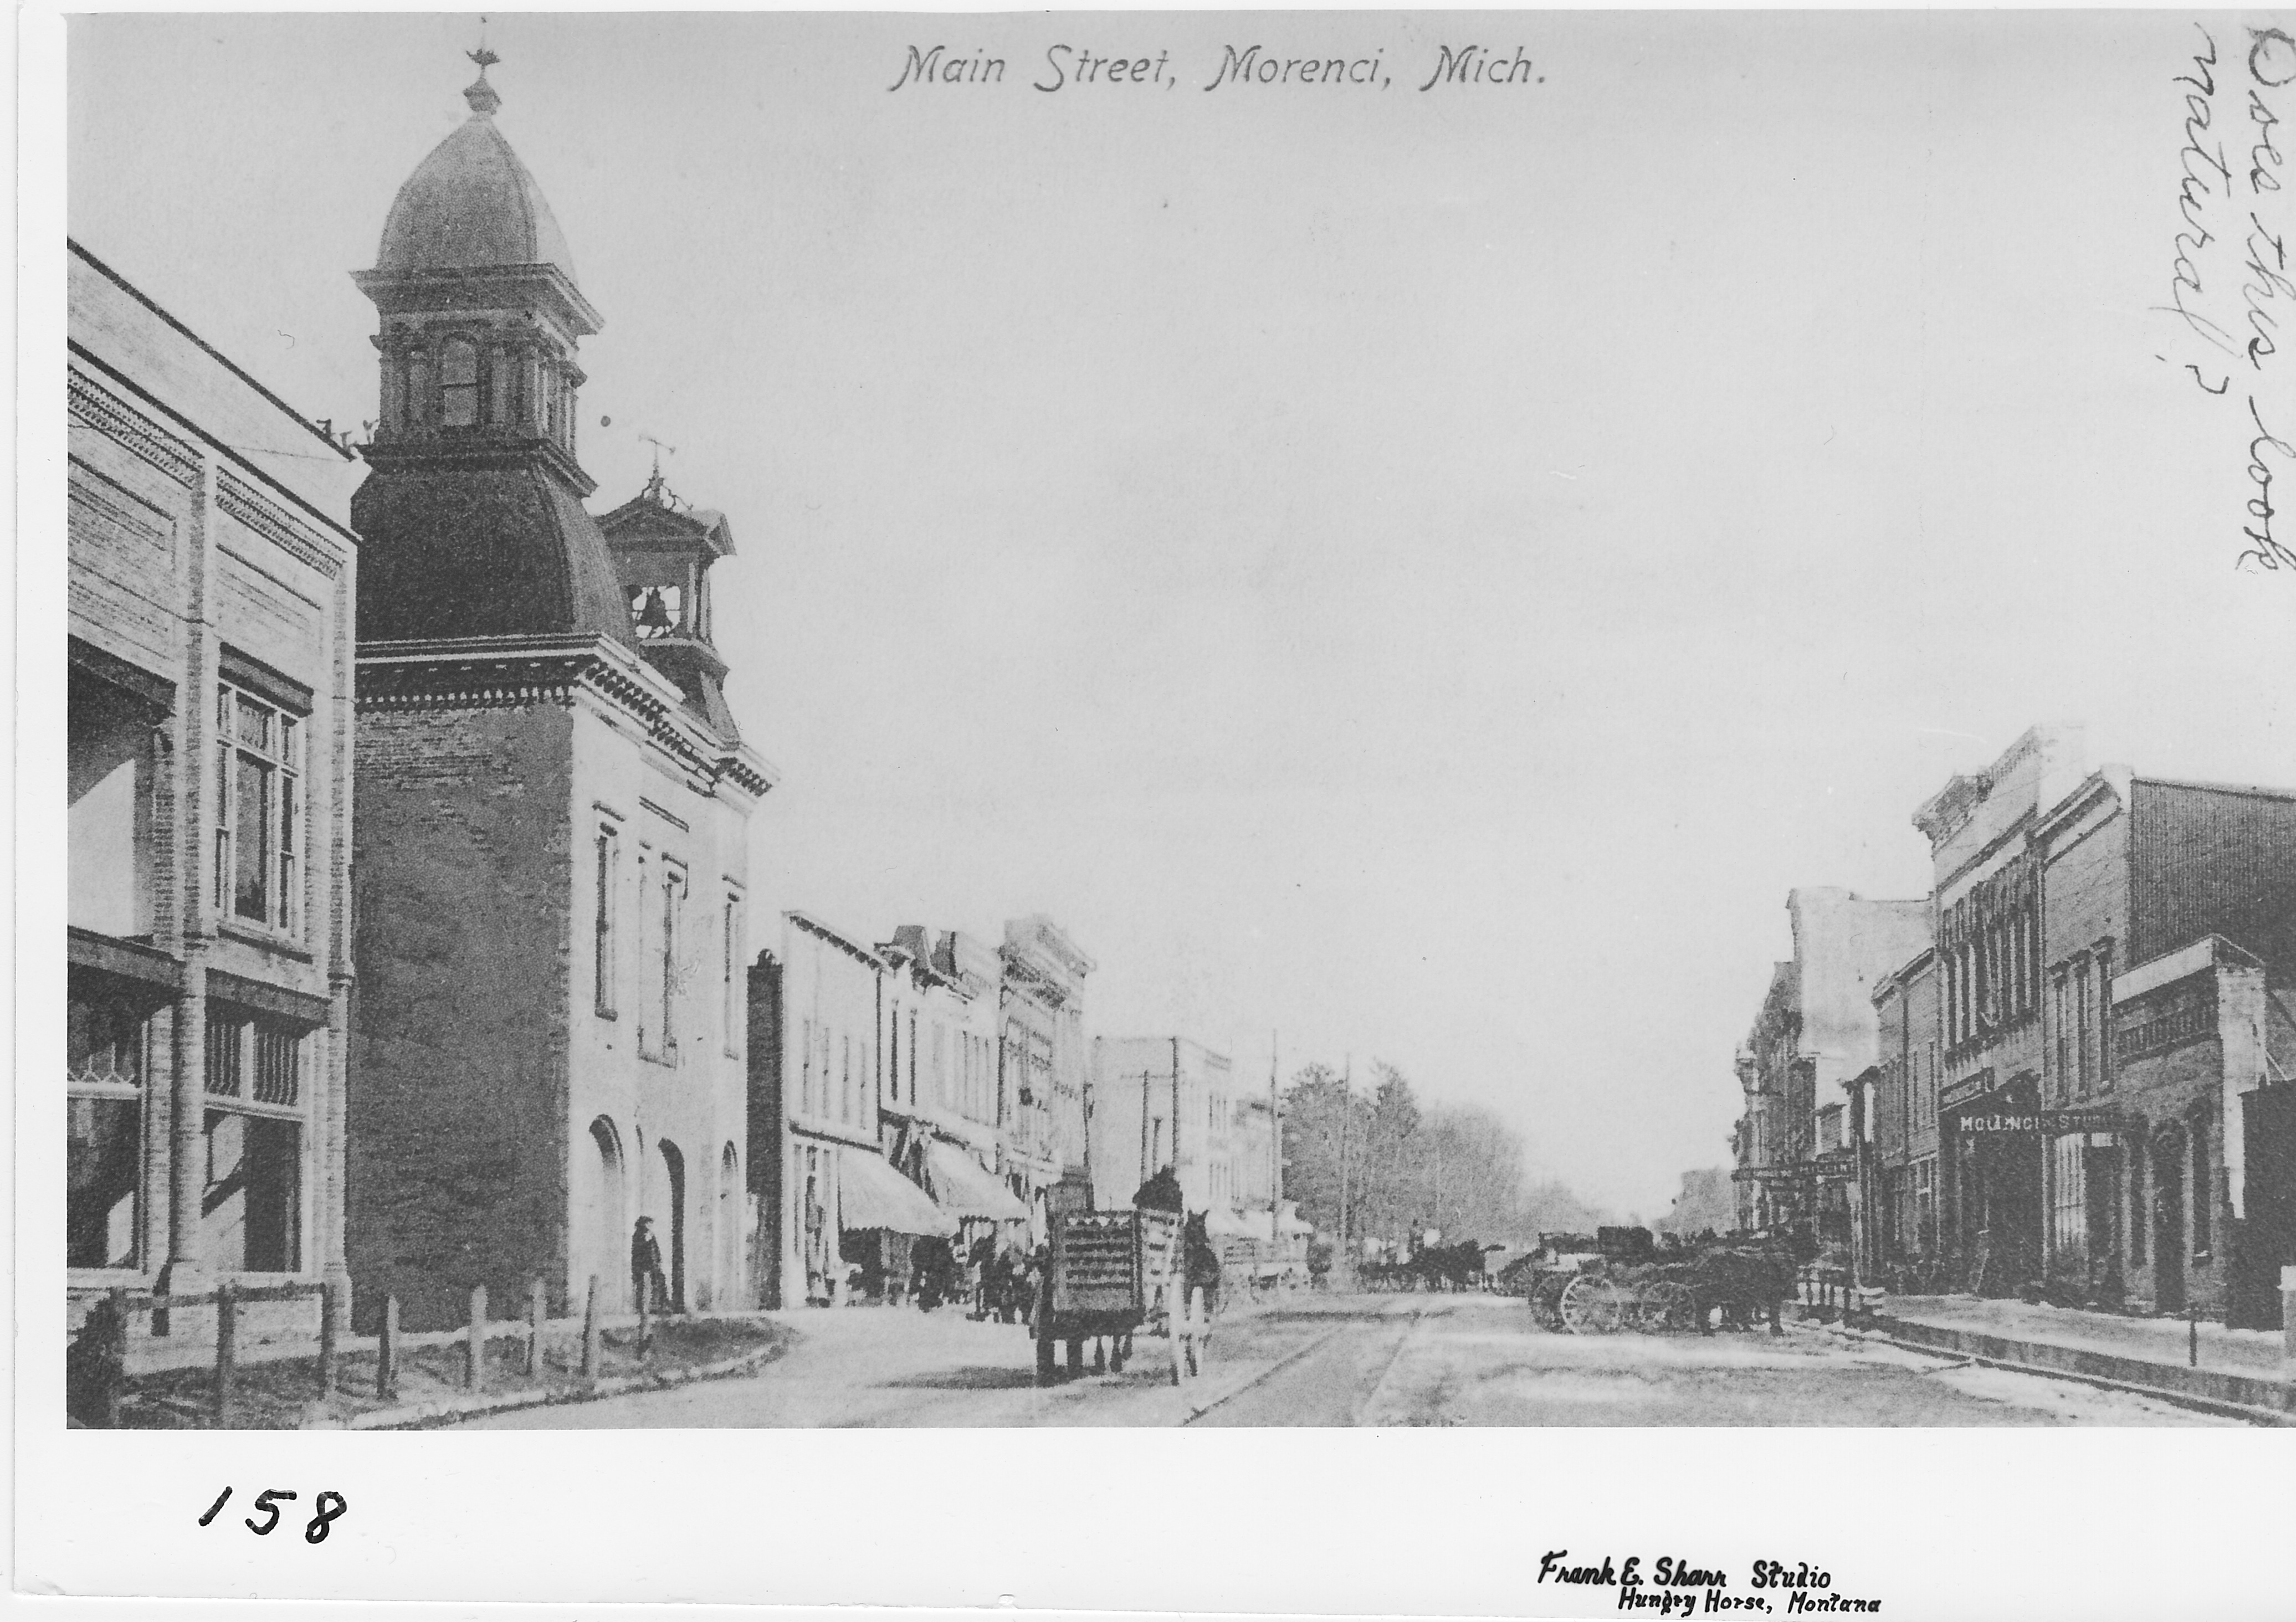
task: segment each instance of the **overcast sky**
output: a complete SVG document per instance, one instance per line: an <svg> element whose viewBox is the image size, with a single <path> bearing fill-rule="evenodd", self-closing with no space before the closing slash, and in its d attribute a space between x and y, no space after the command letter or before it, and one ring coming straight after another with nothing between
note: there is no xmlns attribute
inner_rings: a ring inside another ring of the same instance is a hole
<svg viewBox="0 0 2296 1622"><path fill-rule="evenodd" d="M586 344L581 449L604 510L635 491L658 436L674 489L729 513L740 553L717 569L718 638L744 733L783 774L755 823L752 873L765 897L879 939L906 921L996 935L1008 915L1049 911L1098 959L1086 1019L1098 1033L1195 1035L1264 1077L1275 1030L1284 1061L1389 1059L1432 1097L1488 1103L1522 1128L1536 1163L1618 1209L1660 1214L1684 1168L1722 1163L1737 1100L1729 1061L1788 943L1785 892L1802 883L1919 897L1930 878L1913 807L2039 719L2087 721L2094 756L2175 776L2296 783L2287 692L2296 576L2237 572L2251 428L2187 375L2169 296L2190 15L495 17L501 126L552 201L605 332ZM108 17L74 24L70 218L78 240L311 416L374 415L373 311L356 289L398 183L463 116L475 17ZM1388 85L1201 86L1252 43L1280 57L1375 58ZM1004 58L1005 82L890 89L912 45ZM1533 58L1524 83L1419 88L1445 44ZM1084 53L1168 59L1162 83L1031 87ZM2230 21L2207 18L2229 75L2247 45Z"/></svg>

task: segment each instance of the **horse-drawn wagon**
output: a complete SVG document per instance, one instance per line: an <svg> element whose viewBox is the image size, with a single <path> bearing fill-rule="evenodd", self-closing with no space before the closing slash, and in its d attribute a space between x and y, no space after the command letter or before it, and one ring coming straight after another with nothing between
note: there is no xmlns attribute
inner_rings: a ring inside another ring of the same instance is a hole
<svg viewBox="0 0 2296 1622"><path fill-rule="evenodd" d="M1086 1339L1106 1340L1108 1366L1119 1372L1132 1356L1134 1334L1142 1328L1174 1339L1173 1381L1182 1384L1205 1368L1218 1277L1202 1279L1201 1267L1191 1268L1192 1243L1177 1212L1138 1208L1117 1210L1072 1210L1053 1218L1049 1255L1035 1328L1037 1383L1055 1381L1055 1346L1066 1343L1068 1373L1080 1373Z"/></svg>
<svg viewBox="0 0 2296 1622"><path fill-rule="evenodd" d="M1715 1327L1750 1328L1766 1313L1771 1329L1777 1329L1779 1302L1792 1290L1794 1274L1790 1255L1778 1247L1762 1241L1716 1242L1658 1249L1644 1229L1604 1229L1590 1246L1582 1235L1544 1234L1523 1270L1524 1290L1535 1320L1546 1328L1584 1335L1622 1331L1712 1333Z"/></svg>

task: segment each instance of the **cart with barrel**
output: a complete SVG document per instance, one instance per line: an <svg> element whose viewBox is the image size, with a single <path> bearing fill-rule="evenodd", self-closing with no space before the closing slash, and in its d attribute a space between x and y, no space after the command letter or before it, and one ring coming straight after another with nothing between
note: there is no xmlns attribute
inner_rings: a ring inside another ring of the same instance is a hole
<svg viewBox="0 0 2296 1622"><path fill-rule="evenodd" d="M1175 1212L1137 1208L1119 1210L1072 1210L1054 1216L1036 1328L1037 1383L1048 1386L1059 1379L1054 1348L1065 1343L1068 1375L1082 1372L1084 1342L1103 1342L1108 1368L1120 1372L1132 1356L1134 1334L1142 1330L1173 1339L1173 1381L1185 1384L1207 1366L1211 1314L1203 1287L1188 1288L1181 1216Z"/></svg>

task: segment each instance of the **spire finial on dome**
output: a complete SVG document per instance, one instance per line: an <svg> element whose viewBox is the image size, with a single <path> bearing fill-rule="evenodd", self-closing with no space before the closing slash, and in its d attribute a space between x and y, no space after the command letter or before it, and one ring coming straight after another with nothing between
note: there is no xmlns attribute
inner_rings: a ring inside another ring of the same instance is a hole
<svg viewBox="0 0 2296 1622"><path fill-rule="evenodd" d="M466 53L466 56L480 66L479 78L463 91L463 94L473 113L481 116L491 116L501 105L501 98L486 78L486 70L501 59L487 46L485 36L487 19L481 16L481 38L477 51Z"/></svg>

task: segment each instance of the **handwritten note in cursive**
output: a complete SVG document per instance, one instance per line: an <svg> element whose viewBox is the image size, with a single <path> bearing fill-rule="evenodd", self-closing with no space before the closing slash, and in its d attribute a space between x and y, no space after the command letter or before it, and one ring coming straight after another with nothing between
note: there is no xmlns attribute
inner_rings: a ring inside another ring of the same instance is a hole
<svg viewBox="0 0 2296 1622"><path fill-rule="evenodd" d="M2296 39L2276 29L2251 29L2245 61L2227 70L2209 29L2195 23L2203 45L2171 83L2181 87L2183 139L2168 303L2157 307L2177 319L2179 348L2194 356L2177 363L2201 393L2235 410L2247 442L2247 495L2236 569L2296 574L2296 552L2284 537L2274 487L2280 475L2296 466L2296 446L2268 423L2281 419L2288 382L2278 359L2284 317L2296 316L2296 279L2292 279L2286 235L2296 218L2296 201L2283 193L2282 104L2296 102Z"/></svg>

